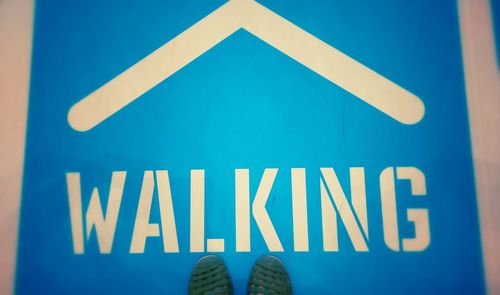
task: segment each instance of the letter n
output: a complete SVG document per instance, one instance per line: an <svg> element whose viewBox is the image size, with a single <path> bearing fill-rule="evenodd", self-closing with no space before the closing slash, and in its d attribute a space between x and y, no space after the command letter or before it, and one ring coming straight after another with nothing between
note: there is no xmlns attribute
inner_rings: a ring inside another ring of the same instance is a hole
<svg viewBox="0 0 500 295"><path fill-rule="evenodd" d="M333 168L321 168L322 177L320 181L323 232L323 243L324 251L338 251L338 241L337 214L339 214L356 251L368 251L367 240L368 242L368 229L366 205L366 198L364 174L364 169L356 167L350 169L352 203L353 209L347 200L343 190Z"/></svg>

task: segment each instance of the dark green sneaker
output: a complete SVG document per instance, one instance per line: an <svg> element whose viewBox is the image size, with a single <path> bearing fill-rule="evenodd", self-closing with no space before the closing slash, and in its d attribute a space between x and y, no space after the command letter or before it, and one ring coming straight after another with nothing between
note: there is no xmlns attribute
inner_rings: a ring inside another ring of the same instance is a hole
<svg viewBox="0 0 500 295"><path fill-rule="evenodd" d="M231 279L227 268L222 259L214 255L209 255L201 258L195 265L190 277L188 290L190 295L213 295L217 294L224 295L233 295L233 289Z"/></svg>
<svg viewBox="0 0 500 295"><path fill-rule="evenodd" d="M286 269L284 265L277 257L266 255L260 257L253 266L248 284L248 295L266 295L271 294L288 295L292 294L291 283Z"/></svg>

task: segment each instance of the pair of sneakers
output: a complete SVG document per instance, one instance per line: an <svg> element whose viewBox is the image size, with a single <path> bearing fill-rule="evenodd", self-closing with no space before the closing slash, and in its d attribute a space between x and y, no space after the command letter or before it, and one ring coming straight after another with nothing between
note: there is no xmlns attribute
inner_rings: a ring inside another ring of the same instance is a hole
<svg viewBox="0 0 500 295"><path fill-rule="evenodd" d="M224 294L233 295L233 290L232 282L226 265L220 257L213 255L209 255L201 258L194 266L189 282L189 295L207 295ZM247 290L247 295L266 295L270 294L291 295L291 283L286 269L283 263L276 257L268 255L264 255L257 259L252 269L248 283Z"/></svg>

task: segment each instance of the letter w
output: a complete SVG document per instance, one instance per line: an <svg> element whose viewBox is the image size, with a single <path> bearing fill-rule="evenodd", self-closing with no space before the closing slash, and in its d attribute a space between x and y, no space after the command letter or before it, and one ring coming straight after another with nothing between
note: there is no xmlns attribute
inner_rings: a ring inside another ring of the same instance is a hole
<svg viewBox="0 0 500 295"><path fill-rule="evenodd" d="M111 182L105 216L103 214L98 189L94 188L92 192L90 202L85 215L86 221L86 238L89 239L93 226L95 229L100 253L110 253L112 248L113 240L121 202L126 175L125 171L113 172ZM74 251L75 254L84 254L84 249L82 207L80 177L80 173L71 172L66 174L69 202L72 234Z"/></svg>

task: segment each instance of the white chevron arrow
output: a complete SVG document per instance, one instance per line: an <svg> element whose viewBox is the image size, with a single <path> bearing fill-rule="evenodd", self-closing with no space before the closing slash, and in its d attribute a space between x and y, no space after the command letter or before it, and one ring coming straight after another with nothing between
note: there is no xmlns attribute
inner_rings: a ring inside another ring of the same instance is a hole
<svg viewBox="0 0 500 295"><path fill-rule="evenodd" d="M68 121L72 128L79 131L88 131L133 101L231 35L240 29L244 29L303 65L394 119L405 124L415 124L421 120L425 112L424 104L418 97L391 81L305 31L253 0L231 0L198 22L72 106L68 114Z"/></svg>

